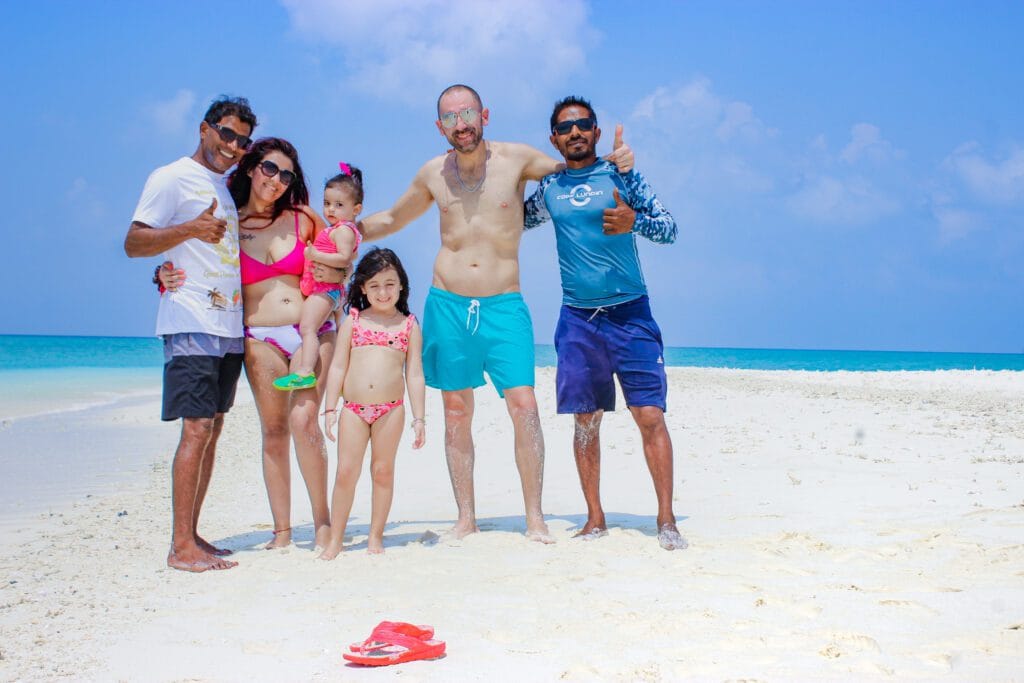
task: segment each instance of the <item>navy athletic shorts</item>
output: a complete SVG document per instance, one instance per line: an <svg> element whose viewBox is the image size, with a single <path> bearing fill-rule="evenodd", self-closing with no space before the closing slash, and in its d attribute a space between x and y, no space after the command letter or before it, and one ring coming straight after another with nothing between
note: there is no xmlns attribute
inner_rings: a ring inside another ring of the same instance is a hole
<svg viewBox="0 0 1024 683"><path fill-rule="evenodd" d="M643 297L610 307L586 309L562 305L554 339L557 355L557 412L561 414L576 414L615 409L615 392L613 375L617 376L628 407L654 406L666 411L667 382L663 358L663 344L660 329L651 314L648 296Z"/></svg>

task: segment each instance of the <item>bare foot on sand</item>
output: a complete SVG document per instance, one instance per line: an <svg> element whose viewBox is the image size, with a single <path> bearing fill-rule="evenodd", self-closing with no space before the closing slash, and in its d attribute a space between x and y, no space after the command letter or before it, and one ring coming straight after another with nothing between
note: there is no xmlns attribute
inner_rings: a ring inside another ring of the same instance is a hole
<svg viewBox="0 0 1024 683"><path fill-rule="evenodd" d="M525 536L529 540L546 544L553 544L557 541L550 534L547 524L541 521L538 523L528 524Z"/></svg>
<svg viewBox="0 0 1024 683"><path fill-rule="evenodd" d="M328 542L317 558L326 561L333 560L343 551L343 546L341 542L335 545L335 544Z"/></svg>
<svg viewBox="0 0 1024 683"><path fill-rule="evenodd" d="M218 548L201 537L195 534L195 543L201 550L211 555L218 557L223 557L232 555L234 551L224 548Z"/></svg>
<svg viewBox="0 0 1024 683"><path fill-rule="evenodd" d="M661 547L666 550L685 549L689 546L685 538L681 536L675 524L667 523L660 526L658 536L658 540Z"/></svg>
<svg viewBox="0 0 1024 683"><path fill-rule="evenodd" d="M291 543L291 527L286 528L273 531L273 539L263 547L266 549L276 549L288 547Z"/></svg>
<svg viewBox="0 0 1024 683"><path fill-rule="evenodd" d="M473 533L480 532L475 522L464 523L462 522L458 522L445 534L448 536L456 540L460 540Z"/></svg>
<svg viewBox="0 0 1024 683"><path fill-rule="evenodd" d="M167 565L174 569L197 573L209 570L220 570L234 568L239 563L216 557L199 549L197 545L192 548L176 551L172 548L167 557Z"/></svg>
<svg viewBox="0 0 1024 683"><path fill-rule="evenodd" d="M370 537L367 542L368 546L368 553L373 554L384 554L385 550L383 544L383 538L376 538Z"/></svg>
<svg viewBox="0 0 1024 683"><path fill-rule="evenodd" d="M608 532L606 528L599 526L591 526L588 522L588 524L576 533L575 533L573 537L582 541L591 541L608 536Z"/></svg>

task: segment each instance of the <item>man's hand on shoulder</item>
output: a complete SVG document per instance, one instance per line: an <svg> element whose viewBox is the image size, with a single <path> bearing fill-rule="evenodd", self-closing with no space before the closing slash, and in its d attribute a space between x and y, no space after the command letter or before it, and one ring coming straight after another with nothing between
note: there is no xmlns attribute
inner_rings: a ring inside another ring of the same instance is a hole
<svg viewBox="0 0 1024 683"><path fill-rule="evenodd" d="M627 204L622 199L617 188L613 192L616 205L612 208L605 209L603 213L603 233L606 235L615 235L628 233L632 231L636 216L636 212Z"/></svg>
<svg viewBox="0 0 1024 683"><path fill-rule="evenodd" d="M623 140L623 124L616 124L615 134L613 144L613 151L604 157L604 159L616 165L620 173L627 173L635 166L633 150Z"/></svg>

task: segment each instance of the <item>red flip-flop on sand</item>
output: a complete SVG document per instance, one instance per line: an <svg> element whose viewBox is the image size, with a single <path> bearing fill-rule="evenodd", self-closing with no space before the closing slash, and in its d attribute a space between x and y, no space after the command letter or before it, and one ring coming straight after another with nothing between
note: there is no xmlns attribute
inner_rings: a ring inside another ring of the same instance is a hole
<svg viewBox="0 0 1024 683"><path fill-rule="evenodd" d="M383 638L376 638L377 632L383 631L418 638L425 641L433 638L434 630L432 626L426 625L416 625L404 622L381 621L374 629L369 637L363 641L350 644L349 649L353 652L361 652L374 645L385 642Z"/></svg>
<svg viewBox="0 0 1024 683"><path fill-rule="evenodd" d="M383 666L436 658L444 654L446 646L444 641L419 638L381 629L376 629L373 633L356 652L342 654L345 660L365 666Z"/></svg>

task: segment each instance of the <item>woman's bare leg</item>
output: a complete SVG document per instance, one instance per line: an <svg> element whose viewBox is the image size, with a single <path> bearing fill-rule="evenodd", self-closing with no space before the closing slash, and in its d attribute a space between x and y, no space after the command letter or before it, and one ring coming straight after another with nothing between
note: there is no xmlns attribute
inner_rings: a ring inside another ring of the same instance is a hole
<svg viewBox="0 0 1024 683"><path fill-rule="evenodd" d="M287 371L287 362L282 353L268 343L246 338L245 343L245 368L247 378L253 393L259 417L262 436L262 458L264 478L274 525L274 536L266 547L271 548L285 547L291 543L290 500L289 395L275 389L272 385L273 380Z"/></svg>

